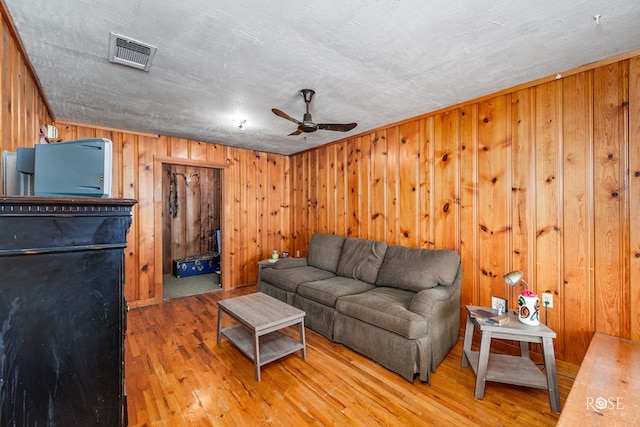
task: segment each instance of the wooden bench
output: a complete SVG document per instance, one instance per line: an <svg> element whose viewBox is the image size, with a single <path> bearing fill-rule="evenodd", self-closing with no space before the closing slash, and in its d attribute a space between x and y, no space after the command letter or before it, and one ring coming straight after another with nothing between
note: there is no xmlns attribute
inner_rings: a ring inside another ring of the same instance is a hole
<svg viewBox="0 0 640 427"><path fill-rule="evenodd" d="M631 341L602 334L596 333L593 337L586 355L568 396L557 425L562 426L621 425L640 425L640 342Z"/></svg>

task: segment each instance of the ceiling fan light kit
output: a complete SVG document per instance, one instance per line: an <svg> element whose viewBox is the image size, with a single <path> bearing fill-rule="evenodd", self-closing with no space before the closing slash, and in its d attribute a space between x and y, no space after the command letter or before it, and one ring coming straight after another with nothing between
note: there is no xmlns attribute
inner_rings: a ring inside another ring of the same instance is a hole
<svg viewBox="0 0 640 427"><path fill-rule="evenodd" d="M306 111L303 116L302 122L275 108L271 111L278 116L297 124L297 129L287 136L294 136L303 133L309 133L317 131L318 129L323 130L329 130L333 131L346 132L351 130L357 126L357 123L339 124L335 123L325 124L317 124L313 122L312 117L309 111L309 106L315 91L311 89L302 89L300 93L304 100L306 105Z"/></svg>

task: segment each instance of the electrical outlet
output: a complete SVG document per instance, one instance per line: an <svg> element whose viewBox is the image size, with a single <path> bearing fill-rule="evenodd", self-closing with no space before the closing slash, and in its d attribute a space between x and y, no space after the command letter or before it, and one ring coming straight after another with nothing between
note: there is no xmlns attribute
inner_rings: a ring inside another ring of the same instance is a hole
<svg viewBox="0 0 640 427"><path fill-rule="evenodd" d="M553 294L549 293L542 293L542 306L545 307L549 308L553 308Z"/></svg>

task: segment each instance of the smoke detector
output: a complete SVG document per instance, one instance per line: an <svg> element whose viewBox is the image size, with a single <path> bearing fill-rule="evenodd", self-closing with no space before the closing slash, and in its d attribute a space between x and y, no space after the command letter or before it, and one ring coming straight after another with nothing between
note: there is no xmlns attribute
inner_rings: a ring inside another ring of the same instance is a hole
<svg viewBox="0 0 640 427"><path fill-rule="evenodd" d="M109 59L110 62L127 66L148 72L157 49L156 47L149 45L122 35L110 32Z"/></svg>

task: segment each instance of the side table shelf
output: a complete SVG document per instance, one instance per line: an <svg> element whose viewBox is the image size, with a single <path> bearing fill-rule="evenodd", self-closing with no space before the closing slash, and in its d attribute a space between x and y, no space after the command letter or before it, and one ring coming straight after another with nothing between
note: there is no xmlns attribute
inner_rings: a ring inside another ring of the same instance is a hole
<svg viewBox="0 0 640 427"><path fill-rule="evenodd" d="M516 356L492 354L489 358L485 377L486 381L506 383L516 385L547 389L547 380L545 376L535 364L530 359ZM476 375L478 374L479 355L479 351L465 351L468 360Z"/></svg>
<svg viewBox="0 0 640 427"><path fill-rule="evenodd" d="M259 366L265 365L280 358L304 349L303 344L278 331L275 331L260 337L260 347L259 360L255 361L254 350L254 336L252 332L242 325L236 324L221 330L221 333L226 336L229 340L251 360Z"/></svg>

